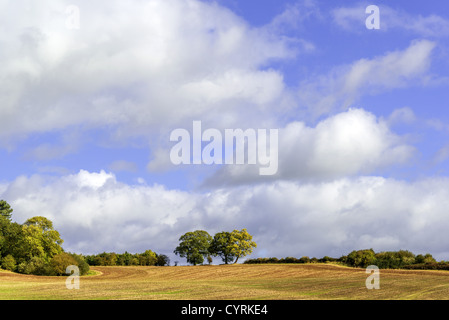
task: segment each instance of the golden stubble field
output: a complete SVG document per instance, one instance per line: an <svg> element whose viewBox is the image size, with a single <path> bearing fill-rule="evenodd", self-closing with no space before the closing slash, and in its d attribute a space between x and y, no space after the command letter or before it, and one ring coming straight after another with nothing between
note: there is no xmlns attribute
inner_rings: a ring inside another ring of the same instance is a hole
<svg viewBox="0 0 449 320"><path fill-rule="evenodd" d="M117 299L204 300L252 299L259 300L293 300L300 299L327 300L332 299L367 300L390 299L396 300L409 299L418 299L445 300L449 298L449 271L380 270L380 289L368 290L364 284L369 275L365 273L365 269L350 268L331 264L282 264L248 265L234 265L146 267L135 266L125 267L91 267L98 274L80 277L80 288L69 290L65 286L66 277L47 277L22 275L4 271L0 272L0 300L23 299L31 300L40 299L50 300L95 299Z"/></svg>

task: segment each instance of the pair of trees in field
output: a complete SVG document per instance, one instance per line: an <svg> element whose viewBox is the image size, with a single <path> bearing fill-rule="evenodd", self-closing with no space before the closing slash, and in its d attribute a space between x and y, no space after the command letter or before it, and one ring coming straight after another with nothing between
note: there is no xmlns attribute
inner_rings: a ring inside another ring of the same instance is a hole
<svg viewBox="0 0 449 320"><path fill-rule="evenodd" d="M257 245L252 239L252 237L245 228L241 230L234 230L230 232L225 231L215 234L213 238L207 231L202 230L198 230L186 233L179 238L180 243L173 252L181 257L186 258L188 263L195 265L203 263L206 257L210 263L212 261L211 256L219 256L226 265L232 262L237 263L238 259L251 253L252 251Z"/></svg>

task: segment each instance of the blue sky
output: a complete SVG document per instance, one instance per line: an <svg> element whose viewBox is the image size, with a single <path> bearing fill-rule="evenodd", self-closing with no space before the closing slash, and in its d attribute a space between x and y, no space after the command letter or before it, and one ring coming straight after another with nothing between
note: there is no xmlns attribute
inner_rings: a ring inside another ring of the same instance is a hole
<svg viewBox="0 0 449 320"><path fill-rule="evenodd" d="M38 6L32 1L0 1L1 90L0 122L1 196L14 207L14 220L21 222L34 215L48 216L62 235L65 250L82 253L140 251L148 249L171 255L181 234L200 228L211 232L247 228L259 245L252 256L340 256L355 249L372 248L376 251L407 249L417 253L431 253L438 259L449 259L449 251L443 246L449 239L443 227L449 220L446 210L449 186L449 119L447 109L449 77L449 5L442 1L371 1L283 1L261 0L229 1L169 0L128 1L125 5L119 1L44 1ZM173 165L170 160L170 132L180 127L190 131L194 120L201 120L204 128L229 129L279 129L279 169L274 176L259 176L253 165ZM368 5L379 6L380 29L367 29L365 23Z"/></svg>

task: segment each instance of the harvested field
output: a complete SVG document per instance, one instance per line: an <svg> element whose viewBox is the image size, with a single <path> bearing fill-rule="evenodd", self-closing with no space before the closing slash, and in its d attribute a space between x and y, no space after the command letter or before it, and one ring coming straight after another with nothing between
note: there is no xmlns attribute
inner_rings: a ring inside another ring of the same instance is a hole
<svg viewBox="0 0 449 320"><path fill-rule="evenodd" d="M204 300L248 299L265 300L275 299L280 300L312 299L316 300L339 299L375 300L380 299L449 299L449 271L380 270L380 289L367 290L365 283L368 276L363 269L351 268L328 264L286 264L242 265L147 267L134 266L126 267L91 267L98 274L80 277L80 289L67 289L65 285L66 277L47 277L22 275L4 271L0 272L0 299L47 299L121 299Z"/></svg>

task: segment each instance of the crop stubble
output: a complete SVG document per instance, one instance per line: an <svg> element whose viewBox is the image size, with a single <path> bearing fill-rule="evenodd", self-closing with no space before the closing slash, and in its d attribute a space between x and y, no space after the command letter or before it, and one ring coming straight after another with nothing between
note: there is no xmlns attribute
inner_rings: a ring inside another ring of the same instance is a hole
<svg viewBox="0 0 449 320"><path fill-rule="evenodd" d="M368 290L365 285L366 278L370 275L365 273L365 269L351 268L330 264L271 264L251 265L239 264L234 265L147 267L137 266L91 267L98 274L80 277L80 289L67 289L65 285L66 277L47 277L23 275L0 271L0 299L151 299L180 299L197 300L254 299L258 300L281 299L291 300L298 299L348 299L352 300L403 299L427 299L440 300L449 298L449 271L380 270L380 289Z"/></svg>

